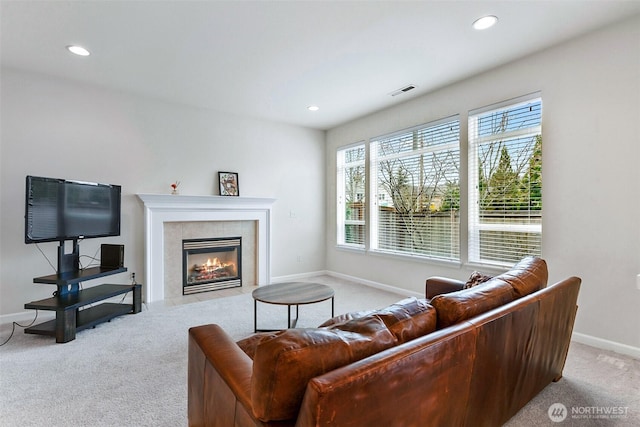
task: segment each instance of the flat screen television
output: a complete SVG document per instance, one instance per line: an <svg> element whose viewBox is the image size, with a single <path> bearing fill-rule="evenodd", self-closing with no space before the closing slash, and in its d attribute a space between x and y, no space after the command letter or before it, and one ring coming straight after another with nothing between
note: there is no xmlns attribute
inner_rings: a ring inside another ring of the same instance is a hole
<svg viewBox="0 0 640 427"><path fill-rule="evenodd" d="M77 181L63 179L26 176L25 243L34 243L55 241L78 240L88 238L94 238L120 235L121 211L121 189L120 185L114 185Z"/></svg>

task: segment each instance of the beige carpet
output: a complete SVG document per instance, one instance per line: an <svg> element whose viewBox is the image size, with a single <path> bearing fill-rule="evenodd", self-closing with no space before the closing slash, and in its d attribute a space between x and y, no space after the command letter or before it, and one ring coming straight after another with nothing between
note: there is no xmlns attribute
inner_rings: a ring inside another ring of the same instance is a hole
<svg viewBox="0 0 640 427"><path fill-rule="evenodd" d="M236 339L249 335L253 328L253 300L249 294L160 309L145 310L139 314L120 317L95 328L78 333L76 340L65 344L55 344L54 338L25 334L19 329L9 343L0 348L0 426L15 426L186 426L187 331L189 327L209 323L219 323ZM549 386L511 420L507 426L640 426L640 360L573 343L562 380ZM400 300L402 296L324 276L315 279L336 288L335 314L351 311L380 308ZM301 306L298 327L316 327L330 316L330 302ZM261 304L259 308L259 327L282 328L286 323L286 307ZM561 402L567 409L568 417L561 423L553 422L548 414L550 406ZM4 341L11 331L10 325L1 325L0 341ZM602 410L611 412L616 407L618 418L603 418ZM571 410L578 410L581 418L572 417ZM587 418L586 410L594 412L592 418Z"/></svg>

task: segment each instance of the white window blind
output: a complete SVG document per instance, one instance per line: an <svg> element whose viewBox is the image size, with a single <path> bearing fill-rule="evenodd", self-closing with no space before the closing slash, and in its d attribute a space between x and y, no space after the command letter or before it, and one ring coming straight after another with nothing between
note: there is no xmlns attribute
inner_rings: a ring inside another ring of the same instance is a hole
<svg viewBox="0 0 640 427"><path fill-rule="evenodd" d="M341 245L364 248L365 242L365 212L366 208L365 191L365 152L366 148L364 142L355 145L337 150L337 244Z"/></svg>
<svg viewBox="0 0 640 427"><path fill-rule="evenodd" d="M371 191L374 207L371 212L371 249L379 251L407 255L459 261L459 134L460 128L459 119L455 117L442 120L374 139L370 141L371 171Z"/></svg>
<svg viewBox="0 0 640 427"><path fill-rule="evenodd" d="M470 112L468 120L469 138L469 191L470 195L469 216L469 262L509 266L528 255L541 256L542 222L542 151L541 116L542 102L539 97L529 98Z"/></svg>

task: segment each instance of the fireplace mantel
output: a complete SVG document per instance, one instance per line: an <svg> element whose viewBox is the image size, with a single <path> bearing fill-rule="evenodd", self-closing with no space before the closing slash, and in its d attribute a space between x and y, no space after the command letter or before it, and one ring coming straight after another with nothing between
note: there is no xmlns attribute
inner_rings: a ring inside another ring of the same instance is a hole
<svg viewBox="0 0 640 427"><path fill-rule="evenodd" d="M257 275L258 285L268 284L270 280L270 262L271 208L276 199L266 198L232 197L226 196L205 196L150 194L137 194L138 198L144 203L145 261L145 302L160 301L164 299L164 222L229 221L256 221L258 225L257 238Z"/></svg>

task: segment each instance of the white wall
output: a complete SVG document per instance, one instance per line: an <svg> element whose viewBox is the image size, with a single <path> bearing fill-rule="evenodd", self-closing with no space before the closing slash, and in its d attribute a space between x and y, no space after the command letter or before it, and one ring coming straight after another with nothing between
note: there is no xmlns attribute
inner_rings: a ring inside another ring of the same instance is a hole
<svg viewBox="0 0 640 427"><path fill-rule="evenodd" d="M422 292L425 278L434 274L466 279L472 271L472 266L458 266L402 260L341 250L335 248L335 152L337 147L458 113L463 123L462 141L466 141L466 123L468 110L538 91L543 93L543 256L548 262L552 282L575 274L583 279L575 331L584 341L640 355L640 290L636 289L636 274L640 273L640 65L640 17L526 58L328 131L327 136L327 269L376 282ZM461 228L467 228L464 217Z"/></svg>
<svg viewBox="0 0 640 427"><path fill-rule="evenodd" d="M1 79L0 262L0 316L21 312L25 303L50 296L55 286L32 283L32 278L54 272L35 245L24 243L24 207L25 175L36 175L120 184L123 188L122 235L114 238L85 240L81 244L82 255L94 255L101 242L125 244L125 264L144 285L143 246L143 208L135 193L169 193L172 181L181 180L179 191L184 195L217 195L217 171L238 171L241 196L277 198L273 208L271 273L273 277L323 270L325 265L324 227L325 193L324 132L178 105L12 69L2 69ZM40 247L55 266L57 243L42 243ZM129 274L108 277L110 283L127 283Z"/></svg>

